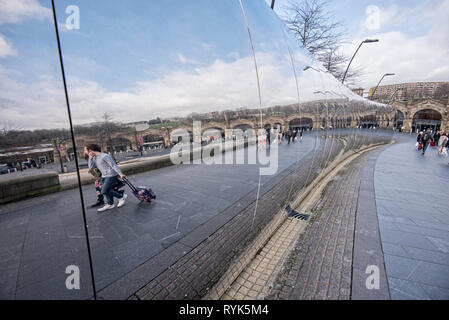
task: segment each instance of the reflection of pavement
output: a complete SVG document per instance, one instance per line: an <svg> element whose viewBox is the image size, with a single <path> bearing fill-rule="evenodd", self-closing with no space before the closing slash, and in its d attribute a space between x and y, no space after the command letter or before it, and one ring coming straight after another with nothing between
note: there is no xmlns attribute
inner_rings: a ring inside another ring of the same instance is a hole
<svg viewBox="0 0 449 320"><path fill-rule="evenodd" d="M436 156L436 148L429 147L424 157L414 149L415 140L411 139L407 142L391 146L380 155L377 161L375 175L375 185L376 201L387 275L392 299L449 299L449 204L448 200L449 178L449 158Z"/></svg>
<svg viewBox="0 0 449 320"><path fill-rule="evenodd" d="M254 165L179 165L148 172L130 177L136 185L150 185L157 194L158 198L152 205L140 204L131 196L124 207L98 214L93 208L87 211L97 290L103 288L143 263L231 205L256 188L258 180L258 167ZM91 290L86 247L79 198L79 191L75 189L7 205L0 207L0 298L86 298L92 295ZM314 139L306 136L303 142L288 146L284 143L280 148L279 167L278 174L313 150ZM65 286L65 268L72 264L79 266L81 273L81 290L67 290ZM86 204L94 203L96 197L93 186L84 186L83 190ZM262 185L273 178L265 175L262 179Z"/></svg>
<svg viewBox="0 0 449 320"><path fill-rule="evenodd" d="M357 211L358 193L363 172L371 152L356 159L344 167L325 189L321 198L311 211L312 215L308 226L299 239L273 286L268 299L308 300L312 299L347 300L351 297L351 280L353 264L354 234Z"/></svg>

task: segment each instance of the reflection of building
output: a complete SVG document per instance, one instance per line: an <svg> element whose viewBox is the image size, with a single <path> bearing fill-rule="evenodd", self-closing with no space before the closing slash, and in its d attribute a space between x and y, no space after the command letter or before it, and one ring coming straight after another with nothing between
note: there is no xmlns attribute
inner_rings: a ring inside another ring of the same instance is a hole
<svg viewBox="0 0 449 320"><path fill-rule="evenodd" d="M416 82L414 83L405 83L380 86L376 89L374 97L372 95L375 87L369 89L369 99L376 101L388 103L391 98L390 105L396 107L397 111L394 119L395 127L402 128L408 132L412 131L414 132L428 128L435 130L442 129L444 130L449 128L449 119L448 115L449 109L449 103L448 99L449 93L449 82Z"/></svg>
<svg viewBox="0 0 449 320"><path fill-rule="evenodd" d="M21 147L0 151L0 163L8 163L25 162L29 160L33 160L37 163L48 163L54 161L54 148L50 145L38 145L40 146Z"/></svg>
<svg viewBox="0 0 449 320"><path fill-rule="evenodd" d="M389 85L380 86L376 89L374 98L372 94L374 90L374 87L370 88L369 93L369 98L377 101L386 100L390 99L394 93L393 100L402 100L425 99L437 99L447 98L449 93L449 82L416 82L414 83L405 83Z"/></svg>

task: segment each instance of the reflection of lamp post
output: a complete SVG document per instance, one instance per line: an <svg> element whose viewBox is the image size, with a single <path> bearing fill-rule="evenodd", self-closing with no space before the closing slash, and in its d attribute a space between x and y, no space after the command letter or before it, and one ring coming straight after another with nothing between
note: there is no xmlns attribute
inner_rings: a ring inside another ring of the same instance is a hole
<svg viewBox="0 0 449 320"><path fill-rule="evenodd" d="M377 39L367 39L363 41L362 41L352 57L350 61L342 79L342 83L344 83L345 78L349 68L354 58L361 46L365 43L372 43L380 41Z"/></svg>
<svg viewBox="0 0 449 320"><path fill-rule="evenodd" d="M307 66L303 68L303 71L307 71L308 69L312 69L318 72L322 72L326 73L330 72L328 70L326 71L319 70L311 66Z"/></svg>
<svg viewBox="0 0 449 320"><path fill-rule="evenodd" d="M393 73L387 73L383 75L381 79L380 79L373 92L371 96L371 100L375 99L374 98L374 95L377 89L381 82L384 78L384 77L388 76L392 76L396 74Z"/></svg>
<svg viewBox="0 0 449 320"><path fill-rule="evenodd" d="M55 139L53 139L54 147L56 148L58 155L60 163L61 169L61 173L64 173L63 162L63 161L60 150L60 142L59 142Z"/></svg>
<svg viewBox="0 0 449 320"><path fill-rule="evenodd" d="M329 125L329 114L327 98L326 99L326 130L328 129ZM327 93L330 93L330 91L329 91L316 91L312 93L317 94L324 94L326 97ZM311 66L310 68L312 68Z"/></svg>
<svg viewBox="0 0 449 320"><path fill-rule="evenodd" d="M343 94L342 93L338 93L334 91L330 91L334 94L338 96L342 97L342 99L348 101L349 103L349 98ZM343 106L343 114L344 120L342 124L344 129L345 128L347 127L347 121L345 109Z"/></svg>

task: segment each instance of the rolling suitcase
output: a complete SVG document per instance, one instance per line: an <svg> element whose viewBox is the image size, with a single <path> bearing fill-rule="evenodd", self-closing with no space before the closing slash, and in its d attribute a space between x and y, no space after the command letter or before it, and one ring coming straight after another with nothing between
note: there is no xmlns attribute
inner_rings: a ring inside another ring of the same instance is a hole
<svg viewBox="0 0 449 320"><path fill-rule="evenodd" d="M124 176L123 180L129 187L132 191L136 198L140 200L141 202L145 201L151 204L151 200L156 199L156 196L150 187L144 187L142 186L136 187L125 177Z"/></svg>

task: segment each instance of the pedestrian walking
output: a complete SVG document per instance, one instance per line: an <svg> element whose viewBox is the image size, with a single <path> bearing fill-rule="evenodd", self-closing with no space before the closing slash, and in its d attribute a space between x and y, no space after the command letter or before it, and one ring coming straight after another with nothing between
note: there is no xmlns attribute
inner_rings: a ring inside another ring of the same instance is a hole
<svg viewBox="0 0 449 320"><path fill-rule="evenodd" d="M422 155L424 155L428 147L431 140L431 131L429 127L423 134L421 139L423 147L422 148Z"/></svg>
<svg viewBox="0 0 449 320"><path fill-rule="evenodd" d="M103 207L98 209L99 212L105 211L114 208L114 197L119 199L117 207L120 207L124 205L127 197L126 193L122 194L114 190L113 186L118 182L118 178L119 176L122 180L125 176L110 155L101 152L101 147L95 144L90 144L85 147L89 155L88 164L89 169L98 168L102 175L101 180L101 194L106 197L107 203Z"/></svg>
<svg viewBox="0 0 449 320"><path fill-rule="evenodd" d="M436 131L433 136L433 140L436 147L437 146L440 144L438 143L441 136L440 131Z"/></svg>
<svg viewBox="0 0 449 320"><path fill-rule="evenodd" d="M271 129L267 129L266 132L267 141L268 147L271 143Z"/></svg>
<svg viewBox="0 0 449 320"><path fill-rule="evenodd" d="M303 136L303 131L301 128L299 135L300 133L300 142L302 142Z"/></svg>
<svg viewBox="0 0 449 320"><path fill-rule="evenodd" d="M423 133L422 131L417 135L416 144L416 149L418 150L422 150L422 139Z"/></svg>
<svg viewBox="0 0 449 320"><path fill-rule="evenodd" d="M448 138L446 133L442 133L438 141L438 155L440 155L443 151L446 146L446 145L448 142ZM445 153L447 153L446 151Z"/></svg>

